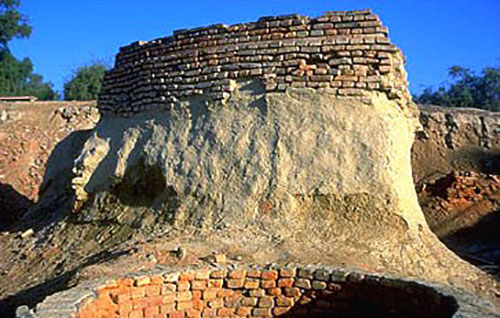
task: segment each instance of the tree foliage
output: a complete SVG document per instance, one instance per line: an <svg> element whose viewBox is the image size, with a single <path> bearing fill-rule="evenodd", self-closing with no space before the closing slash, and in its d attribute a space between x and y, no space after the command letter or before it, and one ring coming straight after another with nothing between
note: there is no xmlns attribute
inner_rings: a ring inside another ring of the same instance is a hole
<svg viewBox="0 0 500 318"><path fill-rule="evenodd" d="M482 70L481 75L477 75L468 68L459 66L452 66L449 70L449 75L452 80L451 84L447 86L441 86L435 90L431 87L425 88L421 94L414 97L415 102L423 104L432 104L451 107L471 107L494 111L500 111L500 66L494 67L488 67Z"/></svg>
<svg viewBox="0 0 500 318"><path fill-rule="evenodd" d="M18 11L20 4L20 0L0 0L0 95L7 96L15 96L28 95L35 96L42 100L50 100L59 98L54 90L51 83L43 82L42 76L33 72L33 65L29 58L25 58L21 60L16 59L11 53L8 47L8 42L15 38L21 38L28 37L31 33L32 28L28 23L27 18Z"/></svg>
<svg viewBox="0 0 500 318"><path fill-rule="evenodd" d="M18 11L20 4L20 0L0 0L0 48L6 48L8 42L14 38L18 38L27 37L31 34L32 28L28 23L27 18Z"/></svg>
<svg viewBox="0 0 500 318"><path fill-rule="evenodd" d="M101 89L103 80L107 67L101 63L97 62L88 66L84 66L77 69L72 77L64 86L64 94L65 100L96 100Z"/></svg>

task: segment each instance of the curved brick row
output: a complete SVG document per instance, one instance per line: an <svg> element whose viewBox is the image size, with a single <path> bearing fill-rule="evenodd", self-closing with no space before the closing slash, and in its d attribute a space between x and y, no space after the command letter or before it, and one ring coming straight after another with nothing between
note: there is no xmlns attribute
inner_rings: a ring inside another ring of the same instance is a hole
<svg viewBox="0 0 500 318"><path fill-rule="evenodd" d="M345 12L328 12L317 18L294 15L261 18L256 22L229 26L219 25L196 29L175 31L173 36L146 42L137 42L122 48L116 57L115 67L106 74L99 104L101 111L128 114L153 109L171 109L180 98L195 95L202 95L215 100L223 100L229 97L236 80L252 78L262 80L268 92L285 91L288 87L311 88L341 96L361 96L370 91L380 91L403 107L407 106L410 96L407 89L406 74L403 67L404 62L401 51L389 41L387 28L383 27L378 17L369 10Z"/></svg>
<svg viewBox="0 0 500 318"><path fill-rule="evenodd" d="M24 307L18 308L18 318L36 317L40 318L61 317L95 318L101 317L151 318L164 317L168 318L195 317L411 317L483 317L495 317L491 305L471 295L421 283L326 267L276 266L235 268L231 266L212 268L159 269L104 282L97 282L52 295L36 306L36 314Z"/></svg>

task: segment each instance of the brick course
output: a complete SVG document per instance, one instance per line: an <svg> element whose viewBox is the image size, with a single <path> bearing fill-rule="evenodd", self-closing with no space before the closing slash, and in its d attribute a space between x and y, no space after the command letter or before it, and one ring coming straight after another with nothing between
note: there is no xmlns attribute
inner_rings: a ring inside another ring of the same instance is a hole
<svg viewBox="0 0 500 318"><path fill-rule="evenodd" d="M257 22L227 26L220 25L177 31L171 36L146 42L137 42L121 48L116 57L115 67L106 74L102 91L98 102L101 112L127 115L148 110L172 109L180 99L195 95L204 95L210 99L223 101L229 98L237 80L254 78L262 81L267 92L281 92L293 87L315 89L340 96L362 96L371 91L380 91L403 107L407 107L410 96L407 89L406 74L403 67L404 61L401 51L389 41L387 28L383 26L379 18L369 10L344 12L328 12L317 18L293 15L260 18Z"/></svg>

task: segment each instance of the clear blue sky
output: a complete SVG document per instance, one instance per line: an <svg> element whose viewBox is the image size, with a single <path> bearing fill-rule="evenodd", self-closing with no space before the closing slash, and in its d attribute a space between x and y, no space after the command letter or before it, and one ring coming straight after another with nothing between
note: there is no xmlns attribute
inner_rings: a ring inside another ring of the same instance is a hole
<svg viewBox="0 0 500 318"><path fill-rule="evenodd" d="M54 83L56 89L61 91L64 83L77 67L98 60L112 65L119 47L137 40L148 40L171 34L172 30L221 23L231 24L254 21L261 16L295 13L312 16L321 15L324 11L372 8L381 18L385 25L389 27L391 40L402 48L407 60L411 92L420 92L423 86L442 84L447 78L447 69L452 65L464 65L480 71L484 66L500 65L500 0L380 0L376 1L346 0L229 0L221 1L183 0L22 0L21 11L28 16L34 28L32 36L28 39L14 41L9 45L17 58L30 57L35 66L35 71L43 75L45 79Z"/></svg>

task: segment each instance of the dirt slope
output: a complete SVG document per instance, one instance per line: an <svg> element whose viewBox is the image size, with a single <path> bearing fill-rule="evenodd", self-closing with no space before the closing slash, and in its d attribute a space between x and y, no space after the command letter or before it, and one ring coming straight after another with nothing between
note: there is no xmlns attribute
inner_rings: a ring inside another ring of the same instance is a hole
<svg viewBox="0 0 500 318"><path fill-rule="evenodd" d="M39 188L43 178L46 163L50 154L59 141L63 139L73 132L93 128L99 117L94 101L90 102L40 102L0 103L0 230L3 224L8 224L18 219L19 216L37 200Z"/></svg>

